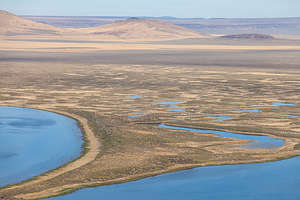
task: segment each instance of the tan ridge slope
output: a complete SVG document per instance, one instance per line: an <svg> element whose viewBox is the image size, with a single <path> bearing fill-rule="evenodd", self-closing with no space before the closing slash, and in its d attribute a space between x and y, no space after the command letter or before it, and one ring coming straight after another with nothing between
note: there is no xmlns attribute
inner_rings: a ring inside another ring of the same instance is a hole
<svg viewBox="0 0 300 200"><path fill-rule="evenodd" d="M208 36L186 28L161 21L139 18L130 18L126 20L118 21L112 24L95 27L83 28L60 28L41 23L31 21L5 11L0 11L0 35L7 37L13 36L12 37L21 35L22 37L27 36L27 38L33 37L37 37L57 39L78 39L82 40L87 39L97 40L122 41L126 40L135 41L154 41L169 40L191 38L204 38Z"/></svg>
<svg viewBox="0 0 300 200"><path fill-rule="evenodd" d="M80 31L90 34L94 37L106 39L121 40L134 40L149 41L178 39L191 38L201 38L208 37L204 35L192 30L165 22L156 20L145 19L141 18L128 18L130 19L114 22L116 23L96 27L86 28L81 28Z"/></svg>
<svg viewBox="0 0 300 200"><path fill-rule="evenodd" d="M63 29L51 26L46 24L34 22L15 15L6 11L4 11L0 10L0 34L3 35L30 35L51 34L59 34Z"/></svg>

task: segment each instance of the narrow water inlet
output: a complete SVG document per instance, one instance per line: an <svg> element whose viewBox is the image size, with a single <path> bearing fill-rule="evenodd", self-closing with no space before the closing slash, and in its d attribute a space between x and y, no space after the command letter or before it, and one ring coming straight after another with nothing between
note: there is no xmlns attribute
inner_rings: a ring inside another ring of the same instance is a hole
<svg viewBox="0 0 300 200"><path fill-rule="evenodd" d="M202 118L207 119L211 119L217 121L223 121L232 119L234 117L228 116L207 116Z"/></svg>
<svg viewBox="0 0 300 200"><path fill-rule="evenodd" d="M251 149L268 148L274 148L283 146L285 142L284 140L270 137L269 136L253 135L249 135L237 133L222 131L207 130L203 129L190 128L175 126L171 126L163 124L159 124L158 126L162 128L170 129L175 130L181 130L199 133L214 134L218 135L218 136L226 138L230 138L246 140L250 140L252 141L245 144L241 144L242 147Z"/></svg>

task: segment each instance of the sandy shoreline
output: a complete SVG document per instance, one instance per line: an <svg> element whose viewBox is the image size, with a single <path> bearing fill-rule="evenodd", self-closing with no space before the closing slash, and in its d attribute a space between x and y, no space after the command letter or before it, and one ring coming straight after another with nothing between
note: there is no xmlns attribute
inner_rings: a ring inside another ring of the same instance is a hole
<svg viewBox="0 0 300 200"><path fill-rule="evenodd" d="M76 190L86 187L91 187L114 184L122 183L126 182L140 179L174 171L185 170L203 166L229 165L232 164L247 164L259 162L264 162L275 161L280 159L284 159L300 155L300 151L294 151L292 154L286 151L282 151L277 154L276 158L271 156L260 157L253 161L248 161L244 162L236 161L209 162L205 162L200 164L182 164L173 166L166 169L134 175L130 175L125 177L104 181L93 181L86 183L76 184L69 184L62 186L54 187L38 192L33 193L21 194L15 196L16 198L29 199L45 198L64 194L73 192ZM64 166L28 181L7 187L2 190L3 191L18 189L26 186L40 183L56 177L63 174L80 167L94 160L100 151L100 144L98 140L95 136L91 129L89 128L87 119L74 114L71 114L66 112L50 109L36 108L38 109L42 109L50 112L54 112L60 114L73 118L79 121L82 126L84 130L85 138L88 144L87 148L90 150L81 157L73 162L69 163ZM280 151L287 148L292 148L294 144L292 140L286 140L285 145L279 148L279 152Z"/></svg>
<svg viewBox="0 0 300 200"><path fill-rule="evenodd" d="M280 51L300 51L300 46L298 45L293 46L289 45L278 45L268 46L258 45L254 46L248 45L219 45L209 44L211 45L203 44L187 44L183 45L169 44L150 44L128 43L85 43L85 44L73 42L74 43L54 42L50 42L46 41L42 42L22 41L12 41L3 39L2 40L0 36L0 51L17 51L40 52L84 52L111 51L146 50L173 50L177 51L182 50L193 50L224 51Z"/></svg>
<svg viewBox="0 0 300 200"><path fill-rule="evenodd" d="M85 140L85 144L88 144L88 146L85 146L82 152L86 151L86 153L82 154L79 158L58 168L40 175L29 180L9 186L5 187L2 189L0 189L0 193L1 191L3 192L16 189L20 189L20 188L46 181L73 170L78 168L94 160L100 151L100 149L101 145L99 141L95 136L91 129L89 128L87 119L84 118L77 115L61 111L51 109L35 108L31 108L34 109L38 109L47 111L52 112L66 116L74 119L82 126L83 136Z"/></svg>
<svg viewBox="0 0 300 200"><path fill-rule="evenodd" d="M239 162L240 161L218 162L207 162L200 164L183 164L174 166L167 169L135 175L125 177L111 180L107 181L99 181L91 182L84 184L74 184L66 185L58 187L50 188L46 190L40 192L32 193L17 195L16 197L30 200L31 199L48 198L62 195L74 192L77 190L88 187L93 187L109 185L115 184L119 184L131 181L139 180L141 179L159 175L166 173L169 173L183 170L187 170L199 167L227 165L244 164L261 163L282 160L298 156L300 156L300 150L295 155L291 155L287 153L278 154L279 158L271 158L259 159L255 161Z"/></svg>

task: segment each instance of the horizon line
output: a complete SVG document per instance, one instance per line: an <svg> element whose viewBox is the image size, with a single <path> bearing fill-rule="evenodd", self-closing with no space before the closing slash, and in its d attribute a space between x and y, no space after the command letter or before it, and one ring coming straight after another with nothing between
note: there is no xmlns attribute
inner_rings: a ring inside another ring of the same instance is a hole
<svg viewBox="0 0 300 200"><path fill-rule="evenodd" d="M149 16L135 15L129 16L131 15L126 16L128 15L55 15L31 14L17 14L8 10L0 9L0 11L2 11L10 13L18 16L31 17L89 17L116 18L128 18L132 17L143 18L156 18L175 19L293 19L300 18L300 16L288 16L268 17L180 17L164 15L160 16Z"/></svg>
<svg viewBox="0 0 300 200"><path fill-rule="evenodd" d="M111 18L130 18L134 17L139 18L156 18L175 19L285 19L300 18L300 16L298 17L182 17L164 16L133 16L119 15L121 16L113 15L71 15L28 15L30 14L23 15L19 15L15 14L18 16L31 17L86 17Z"/></svg>

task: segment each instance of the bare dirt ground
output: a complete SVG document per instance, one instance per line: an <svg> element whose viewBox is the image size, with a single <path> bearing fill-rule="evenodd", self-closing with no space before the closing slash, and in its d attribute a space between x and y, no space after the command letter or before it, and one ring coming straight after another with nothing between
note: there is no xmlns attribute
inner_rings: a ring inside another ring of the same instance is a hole
<svg viewBox="0 0 300 200"><path fill-rule="evenodd" d="M82 187L109 184L131 180L170 171L206 165L260 162L300 155L300 119L284 117L280 115L300 115L299 93L300 69L299 46L282 42L272 45L277 48L264 47L263 43L253 46L245 44L226 45L226 50L220 46L200 45L202 48L192 48L193 44L187 42L182 49L173 44L127 44L131 47L123 48L121 43L95 44L86 43L88 47L97 47L93 50L71 50L67 44L59 42L66 50L56 48L57 43L48 42L12 41L0 40L1 45L0 58L0 105L21 106L55 111L78 119L82 124L87 135L88 145L91 150L80 159L64 167L45 175L12 187L0 189L0 197L7 199L19 198L32 199L66 193ZM182 130L171 130L159 128L158 123L253 134L259 134L286 139L284 147L271 149L246 149L241 146L245 141L218 137L212 134L203 134L187 132ZM176 108L187 112L169 111L175 107L155 104L164 101L180 101ZM232 120L218 121L203 118L207 116L231 116ZM260 109L258 113L231 113L232 110L247 110L249 109ZM295 106L273 106L274 102L295 103ZM74 42L74 47L80 47L82 42ZM135 118L128 115L144 115ZM137 100L130 96L141 96ZM276 107L274 108L259 108L257 107ZM135 48L140 45L144 48Z"/></svg>
<svg viewBox="0 0 300 200"><path fill-rule="evenodd" d="M146 44L133 42L131 43L92 43L94 42L86 43L79 43L75 41L71 41L67 43L63 41L57 40L53 42L45 40L39 40L35 42L34 40L24 41L8 40L0 38L0 51L12 51L47 52L58 52L62 53L69 52L78 52L82 53L84 52L107 51L132 50L163 50L168 51L173 50L177 51L192 50L199 50L214 51L218 50L229 51L245 51L249 50L266 51L300 51L300 44L296 45L250 45L217 45L209 44L211 45L199 44L194 45L188 44L170 44L150 43Z"/></svg>

